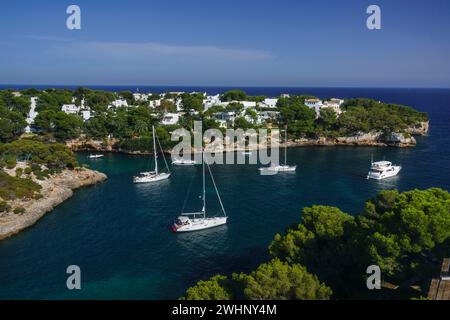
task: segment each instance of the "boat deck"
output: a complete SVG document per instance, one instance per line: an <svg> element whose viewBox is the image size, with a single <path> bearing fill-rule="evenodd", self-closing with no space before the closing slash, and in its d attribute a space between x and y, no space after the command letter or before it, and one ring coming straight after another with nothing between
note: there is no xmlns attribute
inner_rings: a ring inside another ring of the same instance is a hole
<svg viewBox="0 0 450 320"><path fill-rule="evenodd" d="M441 270L441 278L432 279L428 295L428 298L432 300L450 300L450 258L446 258L448 259L444 259Z"/></svg>

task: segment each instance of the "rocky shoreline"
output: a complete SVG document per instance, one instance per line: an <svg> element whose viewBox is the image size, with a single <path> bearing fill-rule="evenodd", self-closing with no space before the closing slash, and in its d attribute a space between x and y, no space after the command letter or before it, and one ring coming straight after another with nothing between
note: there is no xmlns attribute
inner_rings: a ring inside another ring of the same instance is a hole
<svg viewBox="0 0 450 320"><path fill-rule="evenodd" d="M331 138L322 137L315 139L300 139L287 142L287 147L297 147L320 146L326 147L341 146L362 146L396 147L401 148L414 147L417 143L414 136L423 136L427 134L429 129L429 122L423 122L406 129L404 133L391 133L387 134L382 132L372 132L368 133L362 132L358 132L351 136ZM106 142L98 140L88 139L78 139L65 142L67 146L74 151L114 152L132 155L147 155L152 154L149 152L124 150L116 147L118 140L112 139ZM244 148L238 146L235 144L217 151L215 152L238 152L245 151ZM265 149L267 147L261 144L248 149L255 150ZM280 143L280 147L284 147L285 143ZM165 150L165 153L170 154L170 150ZM193 149L193 153L201 152Z"/></svg>
<svg viewBox="0 0 450 320"><path fill-rule="evenodd" d="M19 206L25 209L24 214L15 214L10 212L0 215L0 240L7 238L16 234L22 230L31 226L34 224L47 213L51 211L57 206L69 198L73 195L73 190L83 187L90 186L104 181L108 178L105 174L85 168L70 170L65 170L61 173L52 176L45 180L33 180L42 186L41 190L42 198L38 199L15 201L14 206Z"/></svg>

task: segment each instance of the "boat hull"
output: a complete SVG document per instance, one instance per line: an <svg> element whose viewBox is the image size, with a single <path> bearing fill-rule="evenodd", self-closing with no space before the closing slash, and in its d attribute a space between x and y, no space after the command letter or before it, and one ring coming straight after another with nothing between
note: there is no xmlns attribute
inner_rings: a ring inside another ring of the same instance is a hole
<svg viewBox="0 0 450 320"><path fill-rule="evenodd" d="M393 166L393 169L388 171L383 172L379 174L371 173L368 174L367 179L380 180L381 180L393 177L398 175L401 170L401 167L399 166Z"/></svg>
<svg viewBox="0 0 450 320"><path fill-rule="evenodd" d="M160 173L162 174L148 176L140 177L134 177L133 182L136 184L152 183L168 179L169 178L171 174L169 173Z"/></svg>
<svg viewBox="0 0 450 320"><path fill-rule="evenodd" d="M190 162L192 161L174 161L173 160L172 165L181 166L192 166L196 165L196 162L194 161Z"/></svg>
<svg viewBox="0 0 450 320"><path fill-rule="evenodd" d="M180 226L174 225L171 230L175 233L179 233L192 232L204 230L213 228L224 225L227 223L227 217L214 217L212 218L207 218L195 219L191 220L191 224L184 226L178 227Z"/></svg>

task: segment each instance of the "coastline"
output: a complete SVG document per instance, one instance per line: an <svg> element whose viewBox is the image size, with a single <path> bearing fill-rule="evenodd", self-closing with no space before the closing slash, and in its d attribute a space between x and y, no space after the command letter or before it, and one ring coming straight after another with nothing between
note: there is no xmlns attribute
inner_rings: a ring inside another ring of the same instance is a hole
<svg viewBox="0 0 450 320"><path fill-rule="evenodd" d="M84 168L79 169L66 170L43 181L35 180L42 187L41 191L42 199L22 200L16 200L14 203L24 208L25 212L22 214L15 214L11 212L0 215L0 240L8 238L33 225L47 213L51 212L54 208L69 198L73 196L73 191L79 188L90 186L100 183L106 180L107 176L100 172Z"/></svg>
<svg viewBox="0 0 450 320"><path fill-rule="evenodd" d="M358 132L353 135L332 138L322 137L311 139L306 138L288 141L287 144L283 143L279 143L280 148L310 147L317 146L326 147L347 146L370 147L387 147L406 148L415 147L417 143L414 136L424 136L428 133L429 127L429 121L427 121L405 130L405 133L392 133L386 134L382 132ZM151 155L151 152L143 151L133 151L117 148L115 147L119 140L113 139L109 140L105 145L105 140L85 139L66 140L66 144L73 152L84 151L119 153L130 155ZM243 148L236 143L213 150L210 152L233 152L254 151L267 149L266 144L258 144L254 146L247 146L247 148ZM201 152L194 149L193 148L191 154L195 154ZM171 150L164 150L164 153L171 154Z"/></svg>

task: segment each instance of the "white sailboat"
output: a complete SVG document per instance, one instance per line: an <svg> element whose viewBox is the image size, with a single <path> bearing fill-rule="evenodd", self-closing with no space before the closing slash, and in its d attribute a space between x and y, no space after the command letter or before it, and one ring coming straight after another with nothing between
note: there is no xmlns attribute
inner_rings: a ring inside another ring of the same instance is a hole
<svg viewBox="0 0 450 320"><path fill-rule="evenodd" d="M91 154L87 157L90 159L97 159L102 158L105 156L102 154Z"/></svg>
<svg viewBox="0 0 450 320"><path fill-rule="evenodd" d="M200 212L190 213L183 213L178 217L174 223L171 228L174 233L189 232L198 231L220 226L226 224L228 218L216 185L210 168L207 163L206 165L202 154L203 172L203 194L202 198L203 204L202 210ZM222 210L223 216L213 217L207 217L206 210L206 203L205 180L205 164L207 167L210 175Z"/></svg>
<svg viewBox="0 0 450 320"><path fill-rule="evenodd" d="M175 159L172 161L172 165L183 166L191 166L196 165L196 164L195 160L179 158L180 159Z"/></svg>
<svg viewBox="0 0 450 320"><path fill-rule="evenodd" d="M266 171L279 173L277 172L295 172L297 167L298 166L289 166L287 163L287 143L288 139L287 134L287 128L286 126L285 135L285 142L284 159L285 157L284 165L275 165L268 167L263 167L258 169L261 171Z"/></svg>
<svg viewBox="0 0 450 320"><path fill-rule="evenodd" d="M158 166L157 156L158 150L157 151L156 141L157 141L162 153L163 151L156 135L155 129L153 125L152 129L153 135L154 156L155 166L155 171L147 172L142 172L137 176L132 179L135 184L142 183L150 183L168 179L171 174L164 155L163 156L164 161L166 166L167 172L160 172Z"/></svg>

